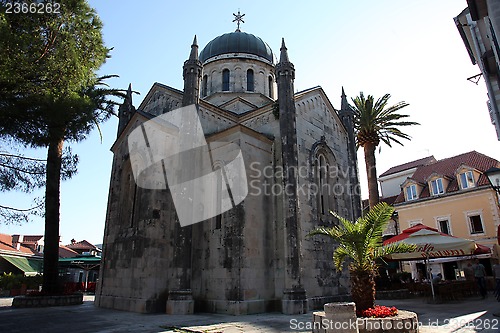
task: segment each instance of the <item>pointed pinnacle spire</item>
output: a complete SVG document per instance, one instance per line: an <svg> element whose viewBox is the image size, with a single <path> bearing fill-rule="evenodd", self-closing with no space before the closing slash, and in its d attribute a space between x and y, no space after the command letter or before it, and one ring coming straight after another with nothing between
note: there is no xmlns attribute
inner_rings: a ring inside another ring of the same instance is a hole
<svg viewBox="0 0 500 333"><path fill-rule="evenodd" d="M191 50L189 58L189 60L198 60L198 50L197 37L195 34L193 42L191 46Z"/></svg>
<svg viewBox="0 0 500 333"><path fill-rule="evenodd" d="M349 111L350 109L344 89L342 85L341 103L341 110L344 111Z"/></svg>
<svg viewBox="0 0 500 333"><path fill-rule="evenodd" d="M129 84L126 95L126 99L131 103L132 103L132 90L131 83L129 83Z"/></svg>
<svg viewBox="0 0 500 333"><path fill-rule="evenodd" d="M282 38L282 44L280 50L280 63L284 63L289 62L289 60L287 50L285 43L284 38Z"/></svg>
<svg viewBox="0 0 500 333"><path fill-rule="evenodd" d="M341 113L352 113L352 109L348 102L344 89L342 85L341 103Z"/></svg>
<svg viewBox="0 0 500 333"><path fill-rule="evenodd" d="M127 110L127 112L130 111L133 106L132 97L133 90L132 92L131 82L128 87L126 92L125 97L122 104Z"/></svg>

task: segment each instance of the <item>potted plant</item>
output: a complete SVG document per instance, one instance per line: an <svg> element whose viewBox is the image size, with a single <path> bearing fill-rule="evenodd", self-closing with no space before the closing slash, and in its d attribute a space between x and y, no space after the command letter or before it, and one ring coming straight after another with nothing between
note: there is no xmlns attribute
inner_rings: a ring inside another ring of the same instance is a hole
<svg viewBox="0 0 500 333"><path fill-rule="evenodd" d="M385 203L379 203L363 216L353 222L346 219L333 212L330 212L340 221L339 225L328 227L319 227L311 231L308 236L322 235L332 238L338 243L338 247L334 250L333 259L336 269L341 270L346 260L350 259L349 266L352 299L356 307L356 312L359 317L369 314L388 313L375 308L375 278L378 266L377 259L382 258L390 254L412 251L415 246L399 243L382 246L382 233L393 213L394 208ZM391 307L390 314L398 314Z"/></svg>

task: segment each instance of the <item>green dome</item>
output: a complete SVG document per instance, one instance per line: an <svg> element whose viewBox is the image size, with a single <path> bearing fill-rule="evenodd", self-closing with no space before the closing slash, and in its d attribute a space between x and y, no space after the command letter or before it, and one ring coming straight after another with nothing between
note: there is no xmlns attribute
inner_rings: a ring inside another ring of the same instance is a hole
<svg viewBox="0 0 500 333"><path fill-rule="evenodd" d="M251 34L239 31L227 33L217 37L208 43L202 51L199 56L200 61L203 62L215 56L226 54L243 53L255 55L263 58L273 63L273 54L271 48L262 39Z"/></svg>

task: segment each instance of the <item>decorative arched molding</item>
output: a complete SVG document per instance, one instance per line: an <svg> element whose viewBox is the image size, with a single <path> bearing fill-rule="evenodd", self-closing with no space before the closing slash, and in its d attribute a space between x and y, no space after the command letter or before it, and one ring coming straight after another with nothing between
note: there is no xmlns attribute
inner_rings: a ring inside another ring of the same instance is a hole
<svg viewBox="0 0 500 333"><path fill-rule="evenodd" d="M314 165L314 161L316 157L319 153L324 153L330 163L336 163L337 159L336 155L327 144L325 138L323 137L322 136L321 140L316 142L312 145L309 157L309 163L312 167Z"/></svg>
<svg viewBox="0 0 500 333"><path fill-rule="evenodd" d="M309 159L310 173L310 180L311 184L315 184L315 188L317 192L312 202L313 206L313 211L315 211L320 222L333 221L333 217L328 211L338 211L338 204L335 191L337 183L339 185L339 168L337 156L326 143L325 136L320 139L322 140L315 142L311 148Z"/></svg>

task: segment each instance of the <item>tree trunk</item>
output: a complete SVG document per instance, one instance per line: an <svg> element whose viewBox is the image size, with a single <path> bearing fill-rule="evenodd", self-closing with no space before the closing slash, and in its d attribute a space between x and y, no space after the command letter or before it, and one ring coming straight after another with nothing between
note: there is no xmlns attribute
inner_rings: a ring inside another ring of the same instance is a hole
<svg viewBox="0 0 500 333"><path fill-rule="evenodd" d="M62 136L52 138L49 144L48 149L46 172L45 214L44 256L43 267L43 291L48 293L53 294L58 292L58 259L59 239L60 207L60 179L62 159L62 153L64 140Z"/></svg>
<svg viewBox="0 0 500 333"><path fill-rule="evenodd" d="M366 169L368 183L369 197L369 203L370 209L374 207L380 201L379 196L377 176L376 169L376 163L375 152L377 145L373 143L366 143L363 148L364 148L365 165Z"/></svg>
<svg viewBox="0 0 500 333"><path fill-rule="evenodd" d="M375 287L374 274L371 272L366 272L350 271L351 291L352 298L356 306L356 312L359 313L367 309L374 307L375 297Z"/></svg>

